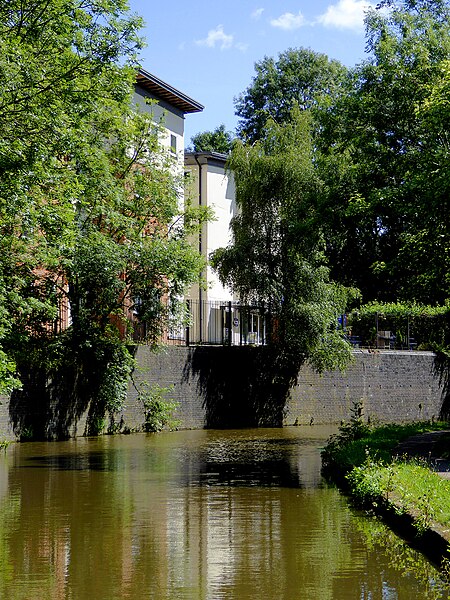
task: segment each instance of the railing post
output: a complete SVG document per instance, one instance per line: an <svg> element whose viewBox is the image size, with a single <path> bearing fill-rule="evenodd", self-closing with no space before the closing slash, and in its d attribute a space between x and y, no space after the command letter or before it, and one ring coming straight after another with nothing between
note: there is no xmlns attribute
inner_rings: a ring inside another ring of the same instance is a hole
<svg viewBox="0 0 450 600"><path fill-rule="evenodd" d="M375 316L376 326L376 331L375 344L375 348L378 348L379 346L379 328L378 330L379 325L378 316L378 311Z"/></svg>
<svg viewBox="0 0 450 600"><path fill-rule="evenodd" d="M240 344L238 345L242 346L243 340L243 308L241 304L239 306L239 326L240 340Z"/></svg>
<svg viewBox="0 0 450 600"><path fill-rule="evenodd" d="M262 335L261 341L261 345L265 345L266 341L266 336L265 309L265 305L264 301L260 304L259 310L261 322L261 337Z"/></svg>
<svg viewBox="0 0 450 600"><path fill-rule="evenodd" d="M228 303L228 345L231 346L232 344L232 304L230 300Z"/></svg>
<svg viewBox="0 0 450 600"><path fill-rule="evenodd" d="M411 351L410 336L410 328L409 313L407 316L407 349Z"/></svg>
<svg viewBox="0 0 450 600"><path fill-rule="evenodd" d="M191 303L189 299L187 299L186 302L188 316L189 320L187 325L186 328L186 346L189 347L190 343L190 325L189 325L191 317Z"/></svg>

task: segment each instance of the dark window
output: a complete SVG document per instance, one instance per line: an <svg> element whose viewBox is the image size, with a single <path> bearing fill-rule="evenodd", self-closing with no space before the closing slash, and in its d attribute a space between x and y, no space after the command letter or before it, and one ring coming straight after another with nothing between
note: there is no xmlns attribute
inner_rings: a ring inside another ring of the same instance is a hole
<svg viewBox="0 0 450 600"><path fill-rule="evenodd" d="M170 144L170 150L172 153L176 153L177 151L177 143L176 136L172 134L171 133Z"/></svg>

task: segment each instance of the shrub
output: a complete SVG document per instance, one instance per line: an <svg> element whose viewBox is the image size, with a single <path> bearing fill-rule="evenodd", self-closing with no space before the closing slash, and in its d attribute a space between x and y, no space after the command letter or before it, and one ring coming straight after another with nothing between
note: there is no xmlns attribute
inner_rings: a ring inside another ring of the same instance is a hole
<svg viewBox="0 0 450 600"><path fill-rule="evenodd" d="M166 428L170 430L178 429L181 421L172 416L181 403L163 399L165 395L173 392L173 387L162 387L156 384L151 386L143 384L139 392L139 399L142 404L144 412L144 417L143 430L147 432L159 432Z"/></svg>

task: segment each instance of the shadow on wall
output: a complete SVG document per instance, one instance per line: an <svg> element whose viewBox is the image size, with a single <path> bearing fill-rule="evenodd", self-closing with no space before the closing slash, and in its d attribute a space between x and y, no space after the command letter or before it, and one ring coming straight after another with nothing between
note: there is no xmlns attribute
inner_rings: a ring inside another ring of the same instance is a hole
<svg viewBox="0 0 450 600"><path fill-rule="evenodd" d="M36 359L17 364L23 389L14 391L11 397L9 408L10 419L15 435L21 439L43 439L47 440L66 439L80 434L89 435L97 435L105 430L107 418L109 416L109 431L116 426L110 411L115 405L123 380L125 392L130 365L128 352L121 345L107 339L93 336L88 344L80 344L79 339L71 335L58 347L57 361L50 352L36 352Z"/></svg>
<svg viewBox="0 0 450 600"><path fill-rule="evenodd" d="M44 369L21 369L20 374L23 385L22 390L14 390L10 398L9 411L11 421L15 435L22 440L33 439L38 440L66 439L75 435L75 430L80 419L89 407L90 394L80 394L81 377L76 365L66 368L64 376L60 373L58 377L51 378L47 376Z"/></svg>
<svg viewBox="0 0 450 600"><path fill-rule="evenodd" d="M442 390L442 403L439 416L439 420L450 420L450 357L441 352L437 352L434 359L433 374L439 378L439 383Z"/></svg>
<svg viewBox="0 0 450 600"><path fill-rule="evenodd" d="M290 355L284 350L271 346L262 347L198 347L191 350L183 372L183 380L188 383L191 379L197 381L197 391L203 400L206 417L206 427L211 428L276 427L282 426L286 405L291 389L296 382L302 361Z"/></svg>

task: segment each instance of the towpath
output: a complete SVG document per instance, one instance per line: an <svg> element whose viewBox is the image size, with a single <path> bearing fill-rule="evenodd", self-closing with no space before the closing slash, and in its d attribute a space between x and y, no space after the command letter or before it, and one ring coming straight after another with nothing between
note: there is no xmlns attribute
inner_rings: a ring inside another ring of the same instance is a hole
<svg viewBox="0 0 450 600"><path fill-rule="evenodd" d="M450 479L450 461L440 457L440 452L443 446L443 439L450 439L450 430L443 430L419 434L411 437L398 445L396 449L397 456L420 457L427 461L431 468L443 478ZM450 440L447 447L450 449Z"/></svg>

